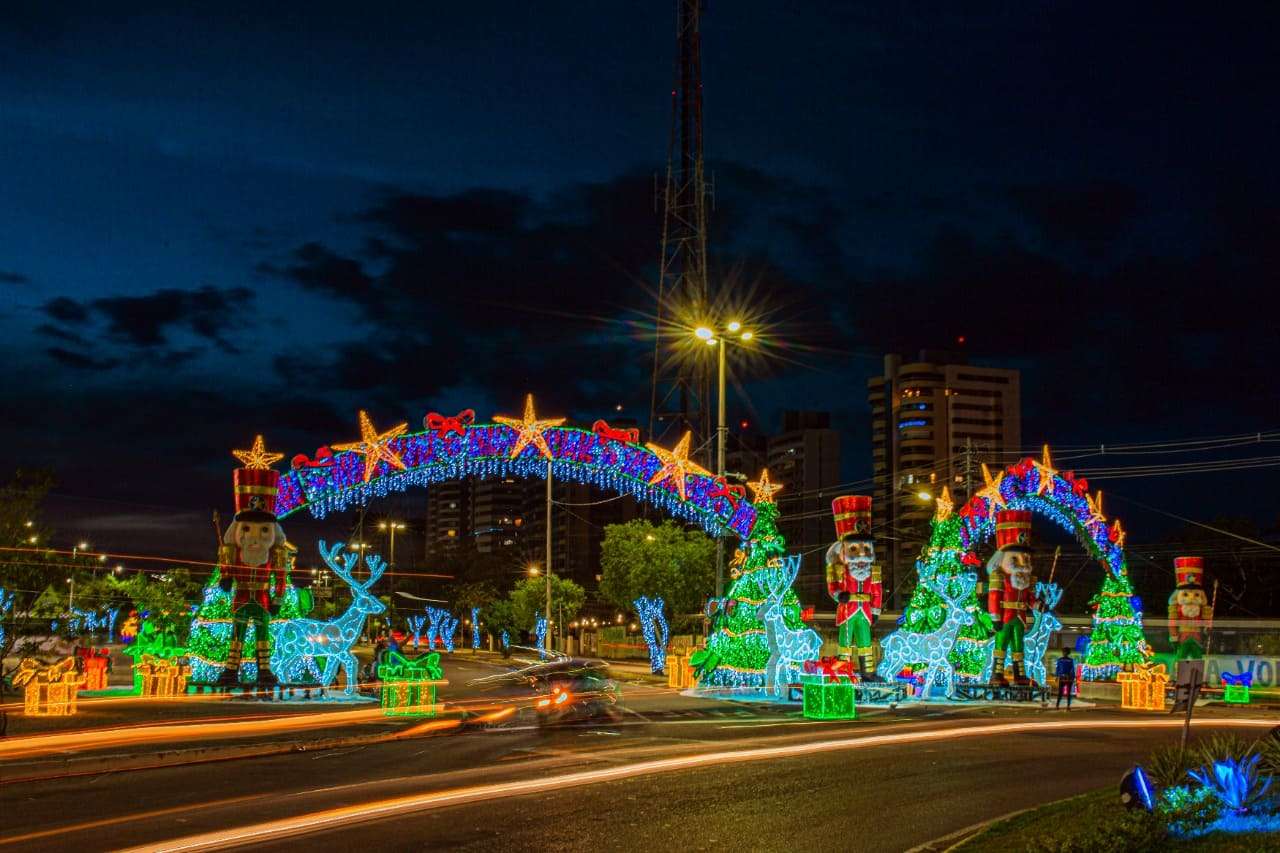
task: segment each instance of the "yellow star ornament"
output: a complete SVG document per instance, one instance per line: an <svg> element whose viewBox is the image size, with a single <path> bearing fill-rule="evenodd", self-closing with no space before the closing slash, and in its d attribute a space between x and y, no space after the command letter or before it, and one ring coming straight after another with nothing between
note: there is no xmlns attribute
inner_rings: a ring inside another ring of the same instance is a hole
<svg viewBox="0 0 1280 853"><path fill-rule="evenodd" d="M496 422L510 427L517 432L517 440L510 453L510 458L515 458L530 444L536 447L544 458L550 459L552 454L542 432L549 428L559 426L565 422L565 418L537 420L535 412L532 394L527 394L523 417L519 419L497 415L492 419Z"/></svg>
<svg viewBox="0 0 1280 853"><path fill-rule="evenodd" d="M282 459L284 454L278 453L270 453L265 450L263 435L257 435L250 450L232 450L233 455L249 470L268 470L272 464Z"/></svg>
<svg viewBox="0 0 1280 853"><path fill-rule="evenodd" d="M988 500L997 508L1006 506L1007 502L1000 492L1000 486L1005 474L1002 469L994 479L986 463L982 463L980 468L986 485L975 494Z"/></svg>
<svg viewBox="0 0 1280 853"><path fill-rule="evenodd" d="M1122 527L1119 519L1115 519L1109 531L1112 542L1118 547L1123 548L1126 536L1126 534Z"/></svg>
<svg viewBox="0 0 1280 853"><path fill-rule="evenodd" d="M1086 495L1086 500L1090 515L1088 522L1105 524L1106 519L1103 509L1103 493L1100 489L1096 494L1096 498L1090 495Z"/></svg>
<svg viewBox="0 0 1280 853"><path fill-rule="evenodd" d="M1039 481L1036 493L1038 495L1048 492L1052 492L1053 481L1058 471L1052 467L1049 447L1046 443L1043 447L1042 460L1038 462L1033 461L1032 463L1039 473Z"/></svg>
<svg viewBox="0 0 1280 853"><path fill-rule="evenodd" d="M935 501L935 519L940 521L948 519L951 515L954 507L954 502L948 487L944 486L941 493Z"/></svg>
<svg viewBox="0 0 1280 853"><path fill-rule="evenodd" d="M686 485L686 477L690 474L698 474L710 477L710 472L688 459L691 431L683 436L671 451L651 443L646 444L647 448L658 457L663 467L649 480L649 485L656 485L670 479L674 482L678 494L681 500L687 500Z"/></svg>
<svg viewBox="0 0 1280 853"><path fill-rule="evenodd" d="M393 467L402 470L406 468L399 455L388 446L390 441L404 433L408 426L407 421L383 433L378 433L365 410L359 410L361 438L358 442L331 445L334 450L343 451L353 451L365 456L364 482L369 482L379 462L384 461Z"/></svg>
<svg viewBox="0 0 1280 853"><path fill-rule="evenodd" d="M771 504L775 503L773 495L784 488L781 484L773 484L770 480L767 468L762 470L759 481L746 483L754 495L753 502L759 504Z"/></svg>

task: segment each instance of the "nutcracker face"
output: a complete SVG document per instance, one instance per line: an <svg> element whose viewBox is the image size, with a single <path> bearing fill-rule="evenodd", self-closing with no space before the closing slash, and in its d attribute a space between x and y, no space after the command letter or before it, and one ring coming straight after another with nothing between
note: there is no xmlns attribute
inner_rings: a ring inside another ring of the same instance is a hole
<svg viewBox="0 0 1280 853"><path fill-rule="evenodd" d="M1188 618L1196 618L1200 616L1202 608L1207 604L1205 592L1201 589L1181 589L1176 591L1176 603L1182 616Z"/></svg>
<svg viewBox="0 0 1280 853"><path fill-rule="evenodd" d="M847 573L857 581L865 581L870 578L875 556L874 543L866 540L856 541L842 542L841 554L847 568Z"/></svg>
<svg viewBox="0 0 1280 853"><path fill-rule="evenodd" d="M260 522L241 521L235 522L234 539L235 543L240 550L241 559L244 564L255 567L265 565L268 561L271 549L276 543L276 524L269 522Z"/></svg>
<svg viewBox="0 0 1280 853"><path fill-rule="evenodd" d="M1032 582L1032 564L1030 552L1022 551L1003 551L1000 565L1001 569L1009 578L1011 585L1016 589L1021 590L1028 589Z"/></svg>

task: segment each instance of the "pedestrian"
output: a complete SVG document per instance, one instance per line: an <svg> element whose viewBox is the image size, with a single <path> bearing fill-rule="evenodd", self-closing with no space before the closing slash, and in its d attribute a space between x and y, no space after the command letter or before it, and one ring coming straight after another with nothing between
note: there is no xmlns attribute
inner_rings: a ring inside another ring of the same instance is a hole
<svg viewBox="0 0 1280 853"><path fill-rule="evenodd" d="M1062 656L1056 661L1055 673L1058 679L1057 709L1061 707L1063 695L1066 695L1068 712L1070 710L1075 679L1075 662L1071 657L1071 647L1063 647Z"/></svg>

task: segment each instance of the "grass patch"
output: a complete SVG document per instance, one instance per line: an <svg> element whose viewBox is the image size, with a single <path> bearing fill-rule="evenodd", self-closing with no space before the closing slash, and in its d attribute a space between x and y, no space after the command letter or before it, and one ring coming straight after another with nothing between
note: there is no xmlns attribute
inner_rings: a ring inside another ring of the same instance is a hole
<svg viewBox="0 0 1280 853"><path fill-rule="evenodd" d="M1193 839L1171 838L1165 835L1159 821L1147 812L1124 809L1114 786L1101 790L1055 802L996 823L954 848L965 853L975 853L996 850L1035 853L1142 853L1146 851L1166 851L1194 853L1237 853L1280 852L1280 832L1237 834L1217 832Z"/></svg>

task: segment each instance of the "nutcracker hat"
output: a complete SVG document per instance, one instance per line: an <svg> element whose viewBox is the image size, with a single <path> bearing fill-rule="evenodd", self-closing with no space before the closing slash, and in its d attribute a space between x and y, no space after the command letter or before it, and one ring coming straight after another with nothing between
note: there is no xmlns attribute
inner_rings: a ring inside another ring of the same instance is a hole
<svg viewBox="0 0 1280 853"><path fill-rule="evenodd" d="M996 525L996 546L998 550L1009 551L1030 551L1032 515L1030 510L1001 510L997 512Z"/></svg>
<svg viewBox="0 0 1280 853"><path fill-rule="evenodd" d="M239 468L234 471L233 481L236 513L234 517L234 521L276 522L275 505L278 491L279 473L270 469L261 469Z"/></svg>
<svg viewBox="0 0 1280 853"><path fill-rule="evenodd" d="M872 497L859 495L838 497L831 502L837 536L843 541L873 540L871 529L872 519Z"/></svg>
<svg viewBox="0 0 1280 853"><path fill-rule="evenodd" d="M1203 558L1198 556L1181 556L1174 559L1177 588L1181 589L1190 588L1202 588L1204 571Z"/></svg>

